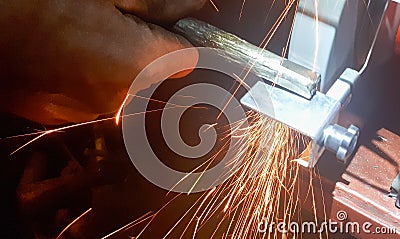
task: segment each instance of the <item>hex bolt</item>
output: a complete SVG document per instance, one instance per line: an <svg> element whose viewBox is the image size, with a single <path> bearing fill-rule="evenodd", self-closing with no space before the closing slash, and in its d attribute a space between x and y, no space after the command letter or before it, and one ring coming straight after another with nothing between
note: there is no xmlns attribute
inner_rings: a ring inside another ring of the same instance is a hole
<svg viewBox="0 0 400 239"><path fill-rule="evenodd" d="M359 128L353 125L350 125L349 128L345 128L339 125L335 124L336 125L331 125L327 127L324 131L324 145L326 149L336 154L337 159L342 162L346 163L348 158L353 152L357 143L358 138L359 134Z"/></svg>

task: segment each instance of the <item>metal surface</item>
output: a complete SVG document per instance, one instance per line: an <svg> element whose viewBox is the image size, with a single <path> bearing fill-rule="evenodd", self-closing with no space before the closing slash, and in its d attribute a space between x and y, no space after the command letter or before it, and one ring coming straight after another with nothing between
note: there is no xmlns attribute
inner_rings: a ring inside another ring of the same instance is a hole
<svg viewBox="0 0 400 239"><path fill-rule="evenodd" d="M223 56L229 61L242 65L245 71L249 68L258 76L306 98L309 99L314 95L319 85L320 79L320 75L298 64L291 62L284 58L266 50L260 48L232 34L228 33L209 24L195 19L184 19L177 22L174 28L175 31L184 36L196 46L212 47L223 50L227 54Z"/></svg>
<svg viewBox="0 0 400 239"><path fill-rule="evenodd" d="M301 161L300 164L307 167L313 167L323 151L324 131L330 124L335 123L340 109L341 103L317 91L310 101L282 89L274 87L262 82L257 82L241 100L242 104L258 112L266 115L284 124L308 137L312 140L312 147L309 158Z"/></svg>
<svg viewBox="0 0 400 239"><path fill-rule="evenodd" d="M257 82L241 100L242 104L256 111L271 117L281 122L307 136L313 139L317 139L328 124L332 123L339 110L341 105L336 101L319 92L310 100L305 99L289 92L269 85L262 82Z"/></svg>

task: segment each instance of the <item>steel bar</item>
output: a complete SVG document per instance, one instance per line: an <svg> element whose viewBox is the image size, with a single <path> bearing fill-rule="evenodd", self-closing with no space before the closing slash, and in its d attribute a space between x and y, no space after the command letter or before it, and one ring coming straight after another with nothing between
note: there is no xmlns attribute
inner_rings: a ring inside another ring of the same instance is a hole
<svg viewBox="0 0 400 239"><path fill-rule="evenodd" d="M258 47L234 35L209 24L192 18L186 18L177 22L173 28L178 33L184 36L195 46L210 47L222 50L226 53L223 57L229 61L240 65L253 71L258 76L272 83L276 84L305 98L311 99L319 87L320 79L319 74L304 67L288 60L267 50Z"/></svg>

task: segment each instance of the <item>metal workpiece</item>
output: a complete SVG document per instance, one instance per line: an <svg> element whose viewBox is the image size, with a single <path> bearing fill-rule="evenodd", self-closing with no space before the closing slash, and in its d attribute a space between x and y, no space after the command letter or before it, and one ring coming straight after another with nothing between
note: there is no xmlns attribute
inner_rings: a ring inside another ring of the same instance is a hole
<svg viewBox="0 0 400 239"><path fill-rule="evenodd" d="M318 92L309 100L308 100L284 90L259 81L242 97L241 102L245 106L270 117L280 122L313 139L317 138L325 128L327 123L332 122L337 114L339 113L340 105L337 101L319 92Z"/></svg>
<svg viewBox="0 0 400 239"><path fill-rule="evenodd" d="M346 98L348 95L345 87L343 91L338 91L336 99L322 93L318 92L309 100L303 98L286 90L275 87L259 81L242 97L241 102L244 106L280 122L306 136L311 140L311 145L308 158L298 160L300 165L307 167L314 167L320 157L325 149L335 153L338 160L345 162L354 150L358 139L359 132L358 128L353 125L347 128L337 125L338 117L343 104L340 100ZM349 84L344 81L340 81L347 85Z"/></svg>
<svg viewBox="0 0 400 239"><path fill-rule="evenodd" d="M324 131L324 147L328 150L336 154L336 158L345 164L348 158L353 152L357 143L359 134L359 130L355 125L350 125L349 128L345 128L339 125L335 124L327 127Z"/></svg>
<svg viewBox="0 0 400 239"><path fill-rule="evenodd" d="M320 92L318 92L309 100L287 91L259 81L242 97L241 102L244 106L280 122L297 131L311 139L311 145L310 153L308 158L299 160L300 164L306 167L314 167L325 148L324 142L325 130L333 124L337 123L338 116L341 108L340 102Z"/></svg>
<svg viewBox="0 0 400 239"><path fill-rule="evenodd" d="M307 68L286 59L267 50L258 47L234 35L209 24L195 19L187 18L177 22L173 28L173 30L187 38L190 42L196 46L210 47L222 50L223 57L228 61L243 66L244 72L250 69L258 76L266 80L278 85L307 99L311 99L319 87L320 80L320 76L317 72L312 71Z"/></svg>

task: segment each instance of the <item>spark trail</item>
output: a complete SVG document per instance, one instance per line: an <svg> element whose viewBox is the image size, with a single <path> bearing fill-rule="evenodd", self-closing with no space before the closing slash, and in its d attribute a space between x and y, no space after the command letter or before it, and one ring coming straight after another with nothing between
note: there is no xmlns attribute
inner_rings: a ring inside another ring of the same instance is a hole
<svg viewBox="0 0 400 239"><path fill-rule="evenodd" d="M223 219L216 226L209 238L215 238L223 232L223 238L297 238L302 236L301 232L281 233L275 230L262 234L259 230L260 222L289 225L293 222L301 221L300 174L300 167L297 162L300 158L304 159L303 152L308 147L309 139L280 123L255 112L249 114L248 120L252 123L245 129L240 128L243 122L236 122L232 127L232 137L238 137L242 134L247 134L240 143L236 145L238 149L236 156L232 158L230 164L235 165L240 164L240 168L236 168L233 176L222 184L205 193L189 210L193 210L192 216L180 238L187 238L189 233L191 238L197 238L208 223L216 216ZM259 46L263 51L266 47L278 28L294 5L297 11L297 1L290 0L273 26L267 34ZM314 218L317 223L315 193L312 185L314 180L313 171L309 170L310 183L307 194L311 196ZM317 41L319 37L318 27L318 0L314 0L316 14L315 18L317 31L315 36ZM169 231L165 236L165 239L189 213L187 211ZM246 0L243 0L239 19L242 15ZM318 49L318 43L315 50L315 62L317 61ZM289 39L283 53L285 55ZM245 162L237 162L243 158ZM189 232L189 227L194 230ZM318 236L322 238L321 232Z"/></svg>
<svg viewBox="0 0 400 239"><path fill-rule="evenodd" d="M213 238L222 231L226 232L224 238L278 238L283 237L276 230L264 235L259 231L260 222L278 223L282 222L287 226L293 221L297 221L300 213L299 177L300 167L297 161L299 156L309 143L308 139L304 137L282 124L257 113L250 113L248 120L253 122L245 129L241 129L241 122L235 123L232 132L238 134L240 130L248 132L248 139L244 142L240 142L237 155L228 163L234 165L240 163L240 167L236 168L233 176L224 183L209 191L204 199L199 201L193 216L189 223L195 223L194 230L191 237L196 238L204 226L215 216L223 218L209 238ZM187 238L187 229L181 238ZM297 238L298 234L292 234L293 238ZM227 228L221 225L225 224L229 224ZM242 158L246 161L241 162Z"/></svg>
<svg viewBox="0 0 400 239"><path fill-rule="evenodd" d="M260 222L278 223L282 222L286 225L299 220L300 207L301 203L299 192L299 181L300 167L297 161L308 144L308 139L288 127L265 116L255 113L249 113L248 120L252 122L246 129L242 129L243 122L236 122L232 127L232 137L240 137L240 133L247 134L246 140L239 143L236 157L232 158L230 163L235 166L240 159L245 159L235 171L232 177L222 184L204 193L188 211L193 211L189 222L180 238L187 238L190 233L190 238L195 238L215 216L221 216L222 220L215 225L215 229L211 234L211 239L223 230L223 238L297 238L302 236L298 234L282 235L275 231L261 235L258 229ZM129 96L127 96L116 116L111 118L94 121L42 132L35 138L13 152L14 153L46 135L75 127L107 120L115 120L117 125L121 117L121 112ZM294 4L297 9L296 1L290 0L274 25L260 44L261 50L265 49L276 31ZM143 218L138 219L103 238L105 238L127 227L131 227L146 220L150 221L141 232L147 228L158 212L150 216L146 214ZM312 185L313 176L310 170L310 185L309 190L315 210L315 194ZM181 217L165 236L165 239L182 221ZM215 9L220 11L214 2L210 0ZM240 16L241 18L245 3L244 0L241 10ZM318 0L314 0L316 11L318 7ZM315 63L317 59L318 49L315 49ZM315 16L317 24L318 29L318 16ZM187 217L189 212L182 216ZM318 30L315 37L318 38ZM195 227L190 227L191 223Z"/></svg>

